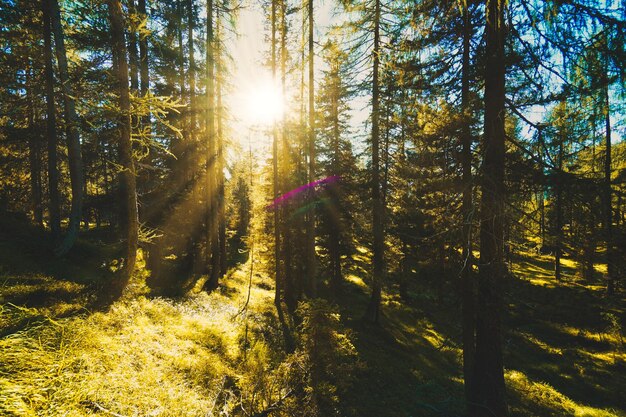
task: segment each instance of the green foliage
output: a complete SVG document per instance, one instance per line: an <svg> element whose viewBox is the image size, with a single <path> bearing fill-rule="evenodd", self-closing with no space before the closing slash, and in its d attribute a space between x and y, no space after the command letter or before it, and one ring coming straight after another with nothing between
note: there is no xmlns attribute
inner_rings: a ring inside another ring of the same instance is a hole
<svg viewBox="0 0 626 417"><path fill-rule="evenodd" d="M312 299L300 303L296 314L301 318L296 349L293 353L281 357L266 344L257 340L246 354L242 369L243 373L237 382L237 389L241 394L242 407L251 415L260 415L271 410L274 415L287 417L296 415L306 417L342 415L342 399L352 388L353 381L362 365L358 360L357 352L351 340L352 334L341 325L340 317L335 308L323 299Z"/></svg>
<svg viewBox="0 0 626 417"><path fill-rule="evenodd" d="M340 399L351 389L359 364L356 350L351 340L352 333L343 327L340 315L333 306L323 299L311 299L300 303L297 312L302 321L300 327L297 355L301 355L306 370L304 374L306 385L304 389L305 397L300 408L303 416L330 416L339 414Z"/></svg>

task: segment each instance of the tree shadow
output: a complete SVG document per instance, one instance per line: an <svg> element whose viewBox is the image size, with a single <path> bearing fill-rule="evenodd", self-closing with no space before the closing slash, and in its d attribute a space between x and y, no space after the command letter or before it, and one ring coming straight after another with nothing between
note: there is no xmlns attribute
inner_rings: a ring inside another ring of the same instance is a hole
<svg viewBox="0 0 626 417"><path fill-rule="evenodd" d="M116 277L115 268L122 247L110 234L98 231L98 240L91 236L92 232L83 233L70 252L62 257L56 257L52 252L53 244L49 234L20 221L10 222L7 226L5 217L0 234L0 303L3 307L3 317L0 321L0 332L2 336L22 330L40 319L67 317L80 314L107 309L115 299L110 296L108 289Z"/></svg>

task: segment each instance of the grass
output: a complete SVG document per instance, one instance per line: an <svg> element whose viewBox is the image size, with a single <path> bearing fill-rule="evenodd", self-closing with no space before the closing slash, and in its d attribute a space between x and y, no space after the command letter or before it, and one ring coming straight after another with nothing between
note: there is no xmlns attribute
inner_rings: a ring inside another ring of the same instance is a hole
<svg viewBox="0 0 626 417"><path fill-rule="evenodd" d="M219 290L209 295L197 290L177 299L153 298L141 284L142 273L133 285L134 294L107 306L97 302L106 285L117 249L112 245L91 240L80 242L75 257L58 261L46 253L46 247L28 247L36 231L16 229L9 234L0 233L0 416L84 416L117 414L124 416L183 416L252 415L283 398L293 380L292 369L302 363L297 355L285 355L274 311L270 264L258 255L254 267L250 301L246 308L250 260L233 268ZM564 263L564 282L556 283L552 277L551 258L523 252L515 259L507 289L504 344L507 391L512 416L573 416L626 417L626 356L621 325L626 320L624 299L606 299L599 284L580 281L576 276L576 265L567 258ZM407 300L391 284L384 293L382 323L376 327L360 320L368 300L369 251L361 246L356 252L346 276L337 316L348 331L358 363L350 389L338 399L342 416L461 416L464 408L461 366L459 303L449 282L441 298L432 281L441 277L411 277Z"/></svg>

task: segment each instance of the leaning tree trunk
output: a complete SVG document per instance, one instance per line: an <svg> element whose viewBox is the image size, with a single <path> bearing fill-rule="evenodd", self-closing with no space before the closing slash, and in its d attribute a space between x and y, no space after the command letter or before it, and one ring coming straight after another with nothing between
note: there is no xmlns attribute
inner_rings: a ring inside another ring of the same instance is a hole
<svg viewBox="0 0 626 417"><path fill-rule="evenodd" d="M126 49L124 35L125 24L120 0L108 0L109 17L110 21L114 70L116 85L116 90L119 96L119 110L118 127L120 135L118 144L120 159L120 164L122 168L121 177L124 186L125 194L123 203L125 208L126 226L125 234L126 240L126 259L121 277L116 284L115 292L119 295L128 282L135 266L138 241L138 217L135 170L132 153L130 109L130 94L128 81L129 75L128 63L126 59Z"/></svg>
<svg viewBox="0 0 626 417"><path fill-rule="evenodd" d="M502 285L506 272L503 249L504 217L504 201L505 197L504 182L505 142L505 66L504 53L505 31L504 15L505 1L487 1L485 84L485 98L483 160L480 236L480 255L477 306L475 363L473 375L476 391L476 397L470 412L471 416L498 417L509 415L505 395L501 333Z"/></svg>
<svg viewBox="0 0 626 417"><path fill-rule="evenodd" d="M66 235L61 244L55 250L57 257L65 254L71 249L77 238L80 225L83 194L83 167L78 126L78 118L75 107L74 93L69 78L68 66L60 11L58 0L49 0L51 23L55 39L55 48L63 96L70 177L72 197L69 224Z"/></svg>

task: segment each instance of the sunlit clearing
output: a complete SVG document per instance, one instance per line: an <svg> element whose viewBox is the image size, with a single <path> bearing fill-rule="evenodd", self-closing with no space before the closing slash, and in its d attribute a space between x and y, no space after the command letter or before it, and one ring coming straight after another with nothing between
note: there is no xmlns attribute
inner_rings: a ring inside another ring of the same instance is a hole
<svg viewBox="0 0 626 417"><path fill-rule="evenodd" d="M243 117L253 124L259 124L268 125L277 120L283 115L284 107L284 100L280 88L271 82L262 82L247 93L246 103Z"/></svg>

